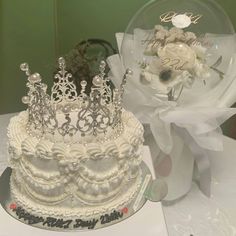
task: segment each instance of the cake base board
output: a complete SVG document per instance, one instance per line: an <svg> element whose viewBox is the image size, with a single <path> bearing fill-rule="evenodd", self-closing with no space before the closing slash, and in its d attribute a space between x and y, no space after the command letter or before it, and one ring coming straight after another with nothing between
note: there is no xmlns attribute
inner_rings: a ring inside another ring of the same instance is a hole
<svg viewBox="0 0 236 236"><path fill-rule="evenodd" d="M123 208L111 211L99 216L89 219L68 219L56 218L48 216L43 216L30 214L30 213L26 211L28 210L16 205L12 199L10 192L10 177L12 171L10 167L6 168L1 177L0 178L0 203L7 213L16 219L23 223L39 228L48 230L59 231L80 231L93 230L109 226L120 222L132 216L143 207L147 200L144 194L148 186L151 182L152 177L149 169L143 161L141 164L141 173L142 182L137 193L131 202Z"/></svg>

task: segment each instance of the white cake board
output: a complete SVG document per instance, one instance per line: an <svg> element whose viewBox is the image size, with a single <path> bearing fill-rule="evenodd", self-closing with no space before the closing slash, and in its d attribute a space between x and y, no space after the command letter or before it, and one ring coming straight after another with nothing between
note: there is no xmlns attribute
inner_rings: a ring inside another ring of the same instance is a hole
<svg viewBox="0 0 236 236"><path fill-rule="evenodd" d="M168 236L167 230L163 213L161 203L147 201L145 205L134 215L126 220L108 227L92 231L76 232L56 232L44 230L27 225L20 222L9 215L5 211L1 206L0 209L0 236L12 236L16 235L29 236L62 236L71 234L75 235L90 236L120 236L122 235L127 236L131 235L140 236ZM154 172L151 159L149 148L145 146L144 149L144 160L150 169L150 170L154 177Z"/></svg>

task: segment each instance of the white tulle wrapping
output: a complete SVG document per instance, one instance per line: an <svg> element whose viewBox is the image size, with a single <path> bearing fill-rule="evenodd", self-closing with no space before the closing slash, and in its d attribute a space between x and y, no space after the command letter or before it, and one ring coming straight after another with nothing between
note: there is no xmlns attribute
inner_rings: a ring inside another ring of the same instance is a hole
<svg viewBox="0 0 236 236"><path fill-rule="evenodd" d="M125 106L130 110L144 123L149 124L155 143L149 141L152 153L157 166L156 173L159 176L158 163L166 167L166 165L162 163L171 158L171 171L164 177L168 184L169 192L166 198L168 200L173 200L187 193L191 185L194 165L194 158L186 144L187 140L183 140L173 127L173 124L179 128L186 130L200 148L215 151L223 151L222 133L219 127L223 122L236 113L236 109L228 108L236 102L236 55L232 56L232 52L236 46L235 35L231 36L221 35L223 36L211 36L216 41L217 39L218 50L225 59L222 64L220 69L227 68L227 62L231 62L224 79L215 85L211 80L202 93L200 93L201 89L198 82L195 83L193 93L190 89L184 91L177 105L175 102L164 101L155 95L153 90L139 85L139 76L140 70L137 66L135 60L140 57L142 49L139 43L143 35L143 30L134 30L134 36L126 35L126 42L121 53L121 44L124 34L120 33L116 34L117 41L120 52L120 55L113 55L107 59L109 65L111 69L111 74L112 80L117 87L120 83L124 72L123 59L126 65L130 65L133 70L133 76L132 81L127 83L126 93L124 100ZM224 43L232 45L228 51L220 47ZM133 51L133 54L125 53L125 59L121 57L126 50ZM160 158L161 154L164 158ZM131 56L128 59L127 55ZM159 157L155 157L159 154Z"/></svg>

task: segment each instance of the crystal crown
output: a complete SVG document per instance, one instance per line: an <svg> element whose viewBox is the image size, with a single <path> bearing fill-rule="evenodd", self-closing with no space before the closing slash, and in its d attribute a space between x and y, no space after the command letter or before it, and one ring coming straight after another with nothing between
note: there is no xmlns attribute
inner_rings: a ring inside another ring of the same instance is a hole
<svg viewBox="0 0 236 236"><path fill-rule="evenodd" d="M47 95L47 85L43 83L40 74L37 73L31 74L28 64L24 63L20 65L21 70L25 72L28 77L27 88L28 86L28 94L22 98L22 102L28 105L27 113L28 111L27 131L33 136L39 138L43 137L52 140L57 141L86 143L95 140L104 140L120 134L123 129L122 118L122 99L124 91L124 86L128 77L133 73L128 69L123 77L122 82L119 88L112 89L110 79L105 74L106 63L102 61L99 68L100 73L93 78L92 82L92 86L89 94L85 92L87 84L84 80L80 82L81 88L79 95L73 80L73 75L66 70L66 64L64 58L60 57L58 60L59 66L58 72L54 75L54 83L51 89L51 95Z"/></svg>

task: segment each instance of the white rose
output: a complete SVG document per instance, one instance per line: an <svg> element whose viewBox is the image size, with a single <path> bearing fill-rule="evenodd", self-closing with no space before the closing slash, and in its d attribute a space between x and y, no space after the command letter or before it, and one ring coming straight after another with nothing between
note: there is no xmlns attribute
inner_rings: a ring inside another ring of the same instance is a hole
<svg viewBox="0 0 236 236"><path fill-rule="evenodd" d="M175 33L179 34L183 34L185 32L181 29L176 27L172 27L169 31L172 35L172 33L177 34Z"/></svg>
<svg viewBox="0 0 236 236"><path fill-rule="evenodd" d="M176 70L188 70L193 68L195 64L196 58L196 54L194 50L186 44L182 43L169 43L163 47L158 49L158 55L165 65L167 65L171 67Z"/></svg>
<svg viewBox="0 0 236 236"><path fill-rule="evenodd" d="M183 73L177 77L177 81L178 80L182 82L181 84L185 87L189 89L192 87L194 81L194 77L187 71L183 71Z"/></svg>
<svg viewBox="0 0 236 236"><path fill-rule="evenodd" d="M194 67L194 71L197 78L205 80L203 79L206 79L210 77L210 69L208 65L202 63L198 60L197 59Z"/></svg>
<svg viewBox="0 0 236 236"><path fill-rule="evenodd" d="M166 36L166 33L163 31L160 31L156 32L155 36L156 40L164 40Z"/></svg>
<svg viewBox="0 0 236 236"><path fill-rule="evenodd" d="M191 45L191 47L195 52L198 58L202 59L202 60L206 58L206 51L207 49L201 45L199 44L195 44Z"/></svg>
<svg viewBox="0 0 236 236"><path fill-rule="evenodd" d="M185 32L184 34L186 42L187 41L196 40L197 39L196 35L192 32Z"/></svg>

